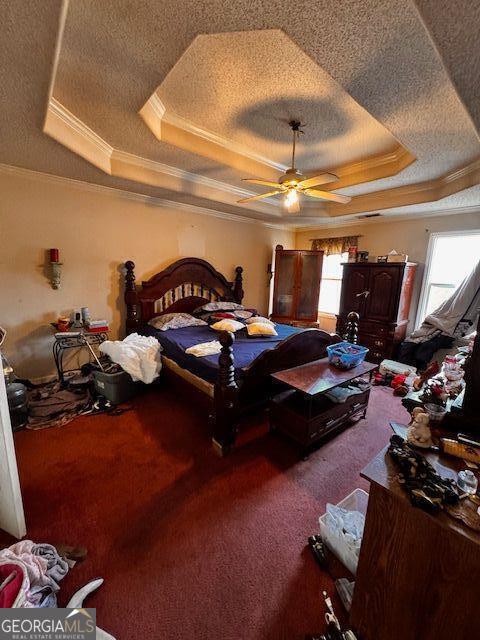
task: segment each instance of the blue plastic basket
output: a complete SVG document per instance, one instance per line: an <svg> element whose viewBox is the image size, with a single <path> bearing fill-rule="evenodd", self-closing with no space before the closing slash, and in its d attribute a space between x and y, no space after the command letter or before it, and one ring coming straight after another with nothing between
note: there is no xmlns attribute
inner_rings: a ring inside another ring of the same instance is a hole
<svg viewBox="0 0 480 640"><path fill-rule="evenodd" d="M365 347L344 341L333 345L327 346L327 351L329 363L341 369L351 369L363 362L369 349Z"/></svg>

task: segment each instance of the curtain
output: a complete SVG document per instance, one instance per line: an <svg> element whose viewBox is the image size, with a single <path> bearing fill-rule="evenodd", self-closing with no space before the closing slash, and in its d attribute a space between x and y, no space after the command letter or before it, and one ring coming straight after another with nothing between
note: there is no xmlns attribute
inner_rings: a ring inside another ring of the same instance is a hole
<svg viewBox="0 0 480 640"><path fill-rule="evenodd" d="M350 248L358 245L358 236L346 236L344 237L337 237L314 239L312 241L312 250L324 251L325 256L336 254L341 254L345 252Z"/></svg>

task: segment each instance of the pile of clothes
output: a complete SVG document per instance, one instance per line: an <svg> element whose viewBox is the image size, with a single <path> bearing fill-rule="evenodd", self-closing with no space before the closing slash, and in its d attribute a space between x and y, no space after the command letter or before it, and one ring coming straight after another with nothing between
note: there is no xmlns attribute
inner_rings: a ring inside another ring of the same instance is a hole
<svg viewBox="0 0 480 640"><path fill-rule="evenodd" d="M59 582L63 579L74 562L61 556L53 545L45 543L37 544L30 540L24 540L0 551L0 608L23 607L57 607L57 594L60 589Z"/></svg>

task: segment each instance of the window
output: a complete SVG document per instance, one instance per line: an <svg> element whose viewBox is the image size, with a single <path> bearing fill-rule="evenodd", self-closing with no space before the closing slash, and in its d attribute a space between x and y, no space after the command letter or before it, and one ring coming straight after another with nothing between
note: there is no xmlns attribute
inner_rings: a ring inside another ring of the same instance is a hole
<svg viewBox="0 0 480 640"><path fill-rule="evenodd" d="M324 257L322 271L322 276L320 286L319 311L324 313L335 314L339 312L343 267L341 265L342 262L348 261L348 252L340 254L332 254Z"/></svg>
<svg viewBox="0 0 480 640"><path fill-rule="evenodd" d="M417 326L421 325L426 316L432 312L448 299L463 280L472 270L478 262L480 255L480 231L472 232L453 232L432 234L430 238L424 279L417 318Z"/></svg>

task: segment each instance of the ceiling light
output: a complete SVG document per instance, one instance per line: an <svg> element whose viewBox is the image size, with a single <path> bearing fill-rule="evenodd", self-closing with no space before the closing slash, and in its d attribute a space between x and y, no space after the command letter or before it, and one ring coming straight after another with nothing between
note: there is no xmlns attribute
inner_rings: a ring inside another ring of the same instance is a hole
<svg viewBox="0 0 480 640"><path fill-rule="evenodd" d="M300 122L292 120L288 123L292 130L293 137L292 154L292 166L288 169L279 178L277 182L255 178L249 178L243 179L247 182L273 188L268 192L254 195L238 200L239 203L243 203L260 200L276 195L280 195L284 196L284 205L292 212L298 212L300 208L299 203L298 193L302 193L306 196L323 200L339 203L349 203L352 197L313 188L321 185L339 181L338 176L327 172L320 174L310 178L306 178L299 170L295 168L295 153L297 136L304 132L299 128L302 126Z"/></svg>
<svg viewBox="0 0 480 640"><path fill-rule="evenodd" d="M288 208L298 203L298 199L299 200L297 191L294 189L289 189L286 194L284 199L285 205Z"/></svg>

